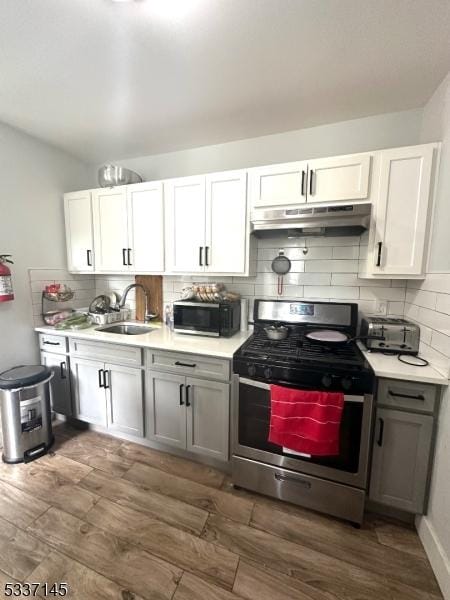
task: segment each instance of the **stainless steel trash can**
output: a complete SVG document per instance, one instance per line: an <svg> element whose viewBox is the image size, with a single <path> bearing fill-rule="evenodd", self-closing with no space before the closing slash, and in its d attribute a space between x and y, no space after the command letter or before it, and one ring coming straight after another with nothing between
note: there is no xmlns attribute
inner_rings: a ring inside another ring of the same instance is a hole
<svg viewBox="0 0 450 600"><path fill-rule="evenodd" d="M17 366L0 374L0 400L3 435L3 451L2 458L4 462L9 463L29 462L47 453L54 440L52 430L50 400L50 381L53 376L52 371L45 366Z"/></svg>

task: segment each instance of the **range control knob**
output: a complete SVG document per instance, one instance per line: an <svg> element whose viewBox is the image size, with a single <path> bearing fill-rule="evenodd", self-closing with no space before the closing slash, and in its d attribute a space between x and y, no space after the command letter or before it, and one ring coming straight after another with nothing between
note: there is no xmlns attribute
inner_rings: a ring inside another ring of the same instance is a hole
<svg viewBox="0 0 450 600"><path fill-rule="evenodd" d="M266 367L264 370L264 377L267 379L271 379L272 375L272 369L270 367Z"/></svg>
<svg viewBox="0 0 450 600"><path fill-rule="evenodd" d="M352 386L352 378L350 377L343 377L341 381L342 388L346 391L350 390Z"/></svg>
<svg viewBox="0 0 450 600"><path fill-rule="evenodd" d="M256 366L252 364L251 364L249 365L248 366L248 375L252 377L256 375Z"/></svg>
<svg viewBox="0 0 450 600"><path fill-rule="evenodd" d="M325 374L322 378L322 382L323 386L327 388L331 387L333 380L332 376L329 374Z"/></svg>

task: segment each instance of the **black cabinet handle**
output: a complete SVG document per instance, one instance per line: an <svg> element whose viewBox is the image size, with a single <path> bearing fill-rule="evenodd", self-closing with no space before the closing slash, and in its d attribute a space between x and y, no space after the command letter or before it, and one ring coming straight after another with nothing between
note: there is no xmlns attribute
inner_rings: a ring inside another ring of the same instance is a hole
<svg viewBox="0 0 450 600"><path fill-rule="evenodd" d="M104 382L104 371L103 369L99 369L98 374L98 379L99 387L101 388L105 387Z"/></svg>
<svg viewBox="0 0 450 600"><path fill-rule="evenodd" d="M123 264L124 266L128 266L127 259L127 249L125 248L122 249L122 254Z"/></svg>
<svg viewBox="0 0 450 600"><path fill-rule="evenodd" d="M395 393L390 390L387 392L392 396L398 398L414 399L415 400L425 401L425 397L421 394L417 395L412 395Z"/></svg>
<svg viewBox="0 0 450 600"><path fill-rule="evenodd" d="M209 266L209 246L205 247L205 266Z"/></svg>
<svg viewBox="0 0 450 600"><path fill-rule="evenodd" d="M382 246L383 242L379 241L377 245L378 245L377 258L376 266L379 267L381 266L381 262Z"/></svg>
<svg viewBox="0 0 450 600"><path fill-rule="evenodd" d="M304 170L302 170L301 191L301 195L304 196L306 195L305 185L306 177L306 171Z"/></svg>
<svg viewBox="0 0 450 600"><path fill-rule="evenodd" d="M383 442L384 424L384 420L383 418L379 418L379 423L380 423L378 440L377 441L377 445L381 447Z"/></svg>
<svg viewBox="0 0 450 600"><path fill-rule="evenodd" d="M178 361L177 360L174 364L177 366L180 366L194 368L196 367L196 364L191 364L185 363Z"/></svg>
<svg viewBox="0 0 450 600"><path fill-rule="evenodd" d="M110 387L110 371L106 370L104 370L103 373L103 386L105 389L109 389Z"/></svg>
<svg viewBox="0 0 450 600"><path fill-rule="evenodd" d="M313 182L314 172L312 169L310 172L309 190L309 194L312 195L313 193Z"/></svg>
<svg viewBox="0 0 450 600"><path fill-rule="evenodd" d="M184 384L180 384L179 389L179 402L180 406L182 406L184 405L183 398L183 392Z"/></svg>
<svg viewBox="0 0 450 600"><path fill-rule="evenodd" d="M199 266L203 266L203 248L201 245L199 248Z"/></svg>
<svg viewBox="0 0 450 600"><path fill-rule="evenodd" d="M133 249L129 248L127 250L127 262L128 266L132 266L131 258L131 254L132 250Z"/></svg>
<svg viewBox="0 0 450 600"><path fill-rule="evenodd" d="M67 378L66 371L66 365L65 361L64 361L60 363L60 377L61 379L65 379Z"/></svg>
<svg viewBox="0 0 450 600"><path fill-rule="evenodd" d="M87 266L92 266L92 251L89 249L87 249L86 252L87 262Z"/></svg>
<svg viewBox="0 0 450 600"><path fill-rule="evenodd" d="M188 385L186 387L186 407L190 407L191 405L190 401L189 400L189 391L191 387L192 386Z"/></svg>
<svg viewBox="0 0 450 600"><path fill-rule="evenodd" d="M46 345L59 346L60 344L60 342L54 342L48 341L44 341L43 344Z"/></svg>

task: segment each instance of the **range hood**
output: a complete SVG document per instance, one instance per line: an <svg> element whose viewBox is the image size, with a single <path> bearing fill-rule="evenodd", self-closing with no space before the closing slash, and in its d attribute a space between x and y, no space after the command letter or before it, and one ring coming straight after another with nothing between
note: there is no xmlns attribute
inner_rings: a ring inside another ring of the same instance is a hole
<svg viewBox="0 0 450 600"><path fill-rule="evenodd" d="M259 237L266 237L282 230L290 237L299 237L315 235L329 236L352 235L360 235L369 227L371 208L371 203L359 203L355 204L311 206L313 205L302 205L298 207L279 209L257 209L252 212L251 221L254 233Z"/></svg>

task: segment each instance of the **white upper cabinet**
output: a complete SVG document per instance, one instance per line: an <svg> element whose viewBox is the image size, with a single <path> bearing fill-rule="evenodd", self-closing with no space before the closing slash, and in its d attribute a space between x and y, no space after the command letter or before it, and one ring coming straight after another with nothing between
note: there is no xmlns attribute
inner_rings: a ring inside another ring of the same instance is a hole
<svg viewBox="0 0 450 600"><path fill-rule="evenodd" d="M307 173L308 166L307 162L292 162L290 163L271 165L252 169L249 171L250 185L251 204L253 208L265 208L282 206L297 205L306 202L306 195Z"/></svg>
<svg viewBox="0 0 450 600"><path fill-rule="evenodd" d="M369 195L370 172L371 154L355 154L300 162L294 162L251 169L249 172L251 205L253 209L287 207L304 203L321 202L353 202L367 199Z"/></svg>
<svg viewBox="0 0 450 600"><path fill-rule="evenodd" d="M90 272L94 271L94 247L92 217L92 208L91 191L82 191L78 192L70 193L64 195L64 203L68 270L72 272Z"/></svg>
<svg viewBox="0 0 450 600"><path fill-rule="evenodd" d="M247 229L246 171L233 171L204 176L183 178L169 181L165 184L165 215L166 271L170 272L230 274L245 274L248 266L248 251L249 239Z"/></svg>
<svg viewBox="0 0 450 600"><path fill-rule="evenodd" d="M433 153L437 147L435 143L382 151L379 156L379 189L371 225L367 263L367 275L399 276L423 276L431 209Z"/></svg>
<svg viewBox="0 0 450 600"><path fill-rule="evenodd" d="M164 271L164 221L163 198L163 187L162 182L150 182L127 186L128 237L127 262L129 262L129 270L140 274L151 273L159 273Z"/></svg>
<svg viewBox="0 0 450 600"><path fill-rule="evenodd" d="M166 222L166 248L167 270L174 272L204 272L206 202L205 193L205 176L184 178L168 181L165 185Z"/></svg>
<svg viewBox="0 0 450 600"><path fill-rule="evenodd" d="M96 263L95 268L96 272L117 273L124 272L141 273L161 273L164 269L164 226L163 189L161 181L93 190L93 216Z"/></svg>
<svg viewBox="0 0 450 600"><path fill-rule="evenodd" d="M367 199L369 191L370 162L371 158L369 154L355 154L308 161L308 175L307 198L308 203L313 202L352 201Z"/></svg>
<svg viewBox="0 0 450 600"><path fill-rule="evenodd" d="M95 272L109 272L114 273L127 272L129 268L129 256L130 252L128 242L127 195L125 186L94 190L93 197L94 235L96 263Z"/></svg>
<svg viewBox="0 0 450 600"><path fill-rule="evenodd" d="M244 273L246 266L246 256L248 252L247 213L247 176L246 171L237 171L213 174L206 177L206 230L204 263L206 272L225 273Z"/></svg>

